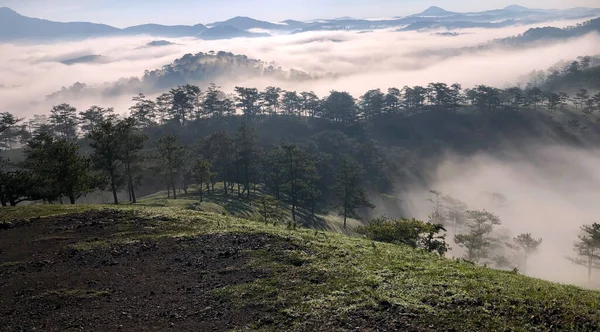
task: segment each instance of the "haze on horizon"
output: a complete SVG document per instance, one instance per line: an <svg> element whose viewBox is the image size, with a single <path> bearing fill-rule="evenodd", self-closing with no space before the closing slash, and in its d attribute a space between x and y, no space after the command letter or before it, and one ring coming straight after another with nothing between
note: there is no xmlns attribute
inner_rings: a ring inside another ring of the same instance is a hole
<svg viewBox="0 0 600 332"><path fill-rule="evenodd" d="M422 11L431 6L438 6L450 11L465 12L497 9L512 5L518 5L531 8L560 9L579 7L598 7L598 0L545 0L494 0L483 3L465 0L403 0L399 1L391 0L290 0L283 3L273 0L258 0L250 2L242 0L223 0L219 1L209 0L129 0L125 2L118 0L82 0L75 2L71 0L0 0L0 7L8 7L23 15L50 20L66 22L77 21L86 21L122 27L150 23L173 25L190 25L225 20L237 16L247 16L262 20L279 21L288 19L301 20L309 20L350 16L360 18L369 18L411 15Z"/></svg>

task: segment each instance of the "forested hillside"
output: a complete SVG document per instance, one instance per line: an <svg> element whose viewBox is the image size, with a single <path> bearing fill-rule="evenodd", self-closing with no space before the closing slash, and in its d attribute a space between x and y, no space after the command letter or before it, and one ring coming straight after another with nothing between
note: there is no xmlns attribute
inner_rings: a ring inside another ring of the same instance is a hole
<svg viewBox="0 0 600 332"><path fill-rule="evenodd" d="M286 70L263 61L245 56L222 51L212 52L207 53L187 54L169 64L165 65L161 69L147 70L141 77L122 78L116 82L110 82L97 86L79 82L46 96L47 100L67 100L91 95L108 97L126 94L134 94L142 90L148 93L155 93L180 85L189 84L205 84L222 78L242 80L248 78L266 78L276 80L302 81L317 78L317 76L294 69Z"/></svg>

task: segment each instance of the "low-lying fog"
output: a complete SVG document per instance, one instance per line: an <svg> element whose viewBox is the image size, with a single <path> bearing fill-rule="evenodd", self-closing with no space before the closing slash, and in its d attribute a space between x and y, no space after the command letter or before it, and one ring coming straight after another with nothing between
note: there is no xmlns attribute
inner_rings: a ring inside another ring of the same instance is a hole
<svg viewBox="0 0 600 332"><path fill-rule="evenodd" d="M511 238L522 233L532 233L534 238L543 238L539 253L529 259L527 270L528 275L554 281L587 285L587 269L574 265L564 257L574 257L573 244L577 239L581 225L600 221L600 151L579 149L561 146L533 146L501 158L485 154L462 158L448 156L435 173L435 180L431 187L465 202L470 209L485 209L498 215L502 221L499 231L510 231ZM426 200L431 196L428 192L429 188L415 188L406 192L404 206L408 214L425 220L432 211L432 204ZM458 257L463 253L450 238L454 248L448 255Z"/></svg>
<svg viewBox="0 0 600 332"><path fill-rule="evenodd" d="M155 47L143 47L150 41L163 38L142 37L94 39L54 44L28 45L0 44L0 111L11 111L23 116L47 112L51 105L47 103L33 104L42 101L46 95L77 82L92 85L115 81L124 77L141 77L145 70L154 70L188 53L216 51L227 51L274 63L286 69L297 69L315 73L339 73L338 79L326 79L302 83L265 81L258 79L239 81L224 76L216 82L228 91L237 85L254 86L260 88L270 85L277 85L285 89L312 90L322 95L333 89L348 91L355 95L363 94L367 89L422 84L434 81L459 82L468 87L475 84L486 84L500 86L515 83L518 77L535 69L545 69L563 59L569 59L584 55L600 53L600 37L595 34L561 43L519 51L497 49L447 58L439 51L477 45L494 39L517 35L534 26L520 26L500 29L461 29L462 34L453 37L436 35L429 32L413 32L377 31L365 33L349 32L312 32L263 38L208 41L189 38L167 39L175 45ZM65 101L82 108L95 104L107 107L113 106L122 113L127 110L131 96L121 96L109 100L98 98ZM99 63L64 65L59 61L81 57L86 55L103 55ZM539 24L563 27L577 23L572 20Z"/></svg>

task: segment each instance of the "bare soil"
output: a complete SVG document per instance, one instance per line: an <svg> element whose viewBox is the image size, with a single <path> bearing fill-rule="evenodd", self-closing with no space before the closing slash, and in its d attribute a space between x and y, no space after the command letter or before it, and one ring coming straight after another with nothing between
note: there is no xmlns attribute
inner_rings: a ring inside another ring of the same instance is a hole
<svg viewBox="0 0 600 332"><path fill-rule="evenodd" d="M267 315L273 309L261 307L238 307L226 299L215 296L215 289L269 277L269 271L254 270L247 265L252 250L259 249L273 251L285 250L286 243L272 239L267 234L244 234L208 235L191 238L168 238L102 246L92 249L77 249L77 244L89 242L94 243L109 238L122 229L122 221L131 217L126 212L106 210L13 223L12 228L0 230L0 331L112 331L120 329L130 331L168 330L187 331L222 331L245 326ZM127 225L141 230L152 219L136 218Z"/></svg>

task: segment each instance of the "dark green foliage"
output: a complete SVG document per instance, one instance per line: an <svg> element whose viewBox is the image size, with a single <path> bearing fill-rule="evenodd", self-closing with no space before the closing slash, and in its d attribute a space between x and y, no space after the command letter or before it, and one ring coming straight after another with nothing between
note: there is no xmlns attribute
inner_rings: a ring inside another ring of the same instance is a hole
<svg viewBox="0 0 600 332"><path fill-rule="evenodd" d="M229 115L235 112L234 103L220 88L214 84L210 84L206 92L204 100L202 102L201 107L202 115L204 116L211 117L217 119L225 115Z"/></svg>
<svg viewBox="0 0 600 332"><path fill-rule="evenodd" d="M171 114L171 118L180 124L184 125L195 116L199 113L197 110L200 105L200 101L201 91L199 87L191 84L187 84L170 90L170 94L172 95Z"/></svg>
<svg viewBox="0 0 600 332"><path fill-rule="evenodd" d="M0 172L0 202L2 206L15 206L21 202L42 199L47 196L49 196L47 192L44 191L43 182L40 182L37 176L31 172L25 171L18 170L14 171Z"/></svg>
<svg viewBox="0 0 600 332"><path fill-rule="evenodd" d="M136 103L129 108L130 112L130 116L135 119L135 123L142 128L147 128L155 126L157 123L157 106L155 102L151 100L146 98L144 94L141 93L131 99Z"/></svg>
<svg viewBox="0 0 600 332"><path fill-rule="evenodd" d="M356 229L357 232L374 241L384 242L407 245L414 248L421 248L431 252L435 252L442 256L450 249L445 241L446 231L442 225L429 223L414 219L390 219L386 217L379 217L370 220L367 226L361 226Z"/></svg>
<svg viewBox="0 0 600 332"><path fill-rule="evenodd" d="M358 109L354 97L347 92L331 91L328 97L322 102L323 116L327 119L335 122L352 123L358 121Z"/></svg>
<svg viewBox="0 0 600 332"><path fill-rule="evenodd" d="M99 184L99 179L91 173L91 162L89 158L79 155L79 146L75 143L70 142L63 138L54 138L46 134L42 134L35 137L28 143L28 147L25 151L26 159L23 165L31 171L34 176L37 184L34 186L39 196L49 201L52 201L64 196L68 197L71 204L75 204L76 200L82 196L94 190Z"/></svg>
<svg viewBox="0 0 600 332"><path fill-rule="evenodd" d="M203 202L204 189L203 185L206 184L207 186L212 182L213 174L211 171L211 165L209 161L203 160L196 160L192 170L192 175L198 186L198 191L200 198L200 202Z"/></svg>
<svg viewBox="0 0 600 332"><path fill-rule="evenodd" d="M335 206L344 219L344 229L347 225L347 217L357 217L357 208L364 207L374 208L374 206L369 200L364 186L361 182L361 173L363 172L359 164L351 158L346 156L342 161L337 172L335 187L333 189L336 200L335 201Z"/></svg>
<svg viewBox="0 0 600 332"><path fill-rule="evenodd" d="M17 126L23 119L16 118L12 113L4 112L0 114L0 150L7 148L11 148L13 143L17 141L18 137L23 136L25 132L24 128Z"/></svg>
<svg viewBox="0 0 600 332"><path fill-rule="evenodd" d="M143 149L147 136L136 129L136 122L135 118L131 117L119 121L116 128L120 145L119 158L123 164L125 169L125 173L127 180L127 187L132 203L136 203L136 198L135 189L136 183L135 178L140 179L136 175L139 171L138 166L141 159L139 152Z"/></svg>
<svg viewBox="0 0 600 332"><path fill-rule="evenodd" d="M123 148L122 136L120 132L118 123L111 119L107 119L100 122L91 132L88 136L90 140L90 145L93 150L91 157L94 168L102 172L105 176L112 192L114 204L119 204L117 194L118 190L122 187L124 176L121 159Z"/></svg>
<svg viewBox="0 0 600 332"><path fill-rule="evenodd" d="M257 89L253 88L235 87L235 91L237 95L235 99L237 103L236 106L241 109L244 115L248 117L253 117L257 115L260 111L260 107L259 102L260 95Z"/></svg>
<svg viewBox="0 0 600 332"><path fill-rule="evenodd" d="M244 191L248 197L250 195L250 186L251 182L258 182L258 156L259 152L258 149L257 136L253 127L251 127L247 121L244 121L238 129L235 141L237 151L236 172L239 175L238 178L244 185Z"/></svg>
<svg viewBox="0 0 600 332"><path fill-rule="evenodd" d="M16 125L17 123L21 121L21 120L17 118L12 114L7 112L2 112L4 113L0 113L0 134Z"/></svg>
<svg viewBox="0 0 600 332"><path fill-rule="evenodd" d="M184 160L184 147L180 145L176 136L172 134L168 134L161 137L156 143L158 151L157 157L161 166L166 170L166 174L173 194L173 198L177 200L176 181L176 174L178 170L182 165Z"/></svg>
<svg viewBox="0 0 600 332"><path fill-rule="evenodd" d="M92 106L87 110L79 113L80 127L84 134L89 134L99 123L108 118L115 119L114 110L111 108L106 109L96 106Z"/></svg>
<svg viewBox="0 0 600 332"><path fill-rule="evenodd" d="M263 112L269 114L275 114L279 111L280 105L280 98L282 90L278 87L268 86L264 91L260 93L260 97L262 101Z"/></svg>
<svg viewBox="0 0 600 332"><path fill-rule="evenodd" d="M53 107L51 111L50 120L50 124L52 125L53 131L57 137L64 138L72 141L77 139L77 126L78 124L77 109L68 104L61 104Z"/></svg>

